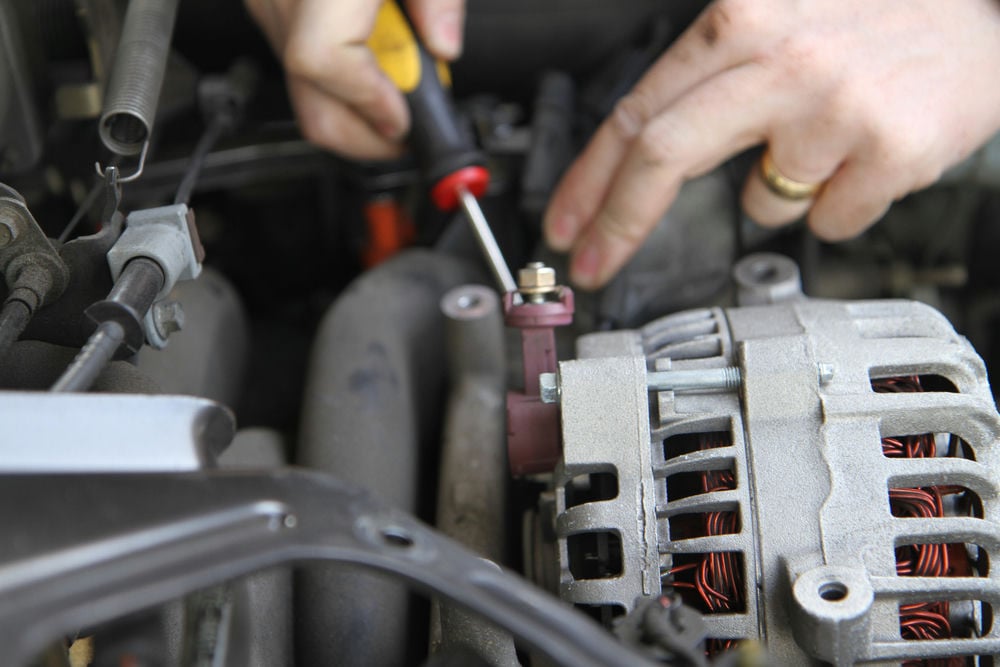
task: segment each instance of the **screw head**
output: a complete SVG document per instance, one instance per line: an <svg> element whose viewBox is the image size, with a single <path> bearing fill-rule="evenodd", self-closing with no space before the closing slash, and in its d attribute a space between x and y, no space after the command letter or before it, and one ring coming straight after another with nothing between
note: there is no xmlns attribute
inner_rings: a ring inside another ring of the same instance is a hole
<svg viewBox="0 0 1000 667"><path fill-rule="evenodd" d="M158 334L165 339L169 337L172 333L182 330L184 326L185 318L181 304L176 301L169 300L156 303L153 307L153 322Z"/></svg>

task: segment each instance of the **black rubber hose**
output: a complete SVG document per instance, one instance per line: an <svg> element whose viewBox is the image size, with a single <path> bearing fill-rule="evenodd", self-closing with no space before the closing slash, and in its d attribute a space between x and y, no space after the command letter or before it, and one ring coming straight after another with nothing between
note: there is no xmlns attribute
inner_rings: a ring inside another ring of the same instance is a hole
<svg viewBox="0 0 1000 667"><path fill-rule="evenodd" d="M52 392L83 392L90 388L96 379L107 366L124 340L124 329L117 321L109 320L101 323L69 367L51 388Z"/></svg>
<svg viewBox="0 0 1000 667"><path fill-rule="evenodd" d="M6 302L0 310L0 361L4 358L12 345L20 336L30 322L32 313L27 304L20 300L14 299Z"/></svg>

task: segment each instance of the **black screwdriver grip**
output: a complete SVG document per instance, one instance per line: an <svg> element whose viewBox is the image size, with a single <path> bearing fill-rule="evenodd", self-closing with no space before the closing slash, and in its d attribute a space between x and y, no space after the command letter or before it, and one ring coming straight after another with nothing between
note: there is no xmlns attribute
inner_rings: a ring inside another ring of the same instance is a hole
<svg viewBox="0 0 1000 667"><path fill-rule="evenodd" d="M465 167L485 165L485 156L476 147L472 138L459 122L450 96L439 78L436 62L421 44L419 48L420 66L420 79L416 88L405 95L411 114L411 125L410 142L425 178L432 186L442 179Z"/></svg>

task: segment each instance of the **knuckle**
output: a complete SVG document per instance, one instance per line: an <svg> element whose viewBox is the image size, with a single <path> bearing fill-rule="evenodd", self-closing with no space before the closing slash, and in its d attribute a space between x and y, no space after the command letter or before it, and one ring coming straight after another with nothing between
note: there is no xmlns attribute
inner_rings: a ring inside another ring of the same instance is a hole
<svg viewBox="0 0 1000 667"><path fill-rule="evenodd" d="M644 239L646 235L640 224L629 216L625 215L618 211L610 208L602 211L597 227L606 238L620 241L631 247L638 246Z"/></svg>
<svg viewBox="0 0 1000 667"><path fill-rule="evenodd" d="M836 86L841 80L841 67L831 49L820 40L812 39L807 36L795 34L779 40L765 57L769 64L782 75L802 85L806 85L815 90L819 86Z"/></svg>
<svg viewBox="0 0 1000 667"><path fill-rule="evenodd" d="M651 97L645 90L638 86L628 94L619 100L615 107L611 117L611 126L617 136L624 141L630 141L642 131L655 112Z"/></svg>
<svg viewBox="0 0 1000 667"><path fill-rule="evenodd" d="M302 40L292 36L289 40L282 54L282 61L288 73L292 76L310 80L316 80L320 78L322 69L318 55Z"/></svg>
<svg viewBox="0 0 1000 667"><path fill-rule="evenodd" d="M762 3L757 0L719 0L710 7L707 17L710 23L715 26L719 35L724 35L732 31L738 31L742 33L759 31L769 23L767 17L762 14Z"/></svg>
<svg viewBox="0 0 1000 667"><path fill-rule="evenodd" d="M635 148L637 157L643 167L657 169L681 163L683 155L683 145L679 139L682 134L673 130L672 126L665 121L661 121L654 126L648 127L642 131L636 139Z"/></svg>

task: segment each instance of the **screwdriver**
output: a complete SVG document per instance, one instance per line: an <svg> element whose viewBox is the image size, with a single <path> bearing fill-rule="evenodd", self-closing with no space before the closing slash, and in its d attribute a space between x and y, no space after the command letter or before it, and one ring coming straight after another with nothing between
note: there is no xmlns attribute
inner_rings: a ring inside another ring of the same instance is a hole
<svg viewBox="0 0 1000 667"><path fill-rule="evenodd" d="M382 70L404 94L411 114L410 143L416 155L423 176L430 185L430 199L439 210L448 213L461 207L472 226L476 240L487 260L494 277L503 292L516 292L517 286L477 200L485 192L489 182L489 173L485 166L485 156L475 146L460 124L445 85L450 79L447 68L432 57L419 41L407 18L395 1L389 0L381 5L368 45Z"/></svg>

